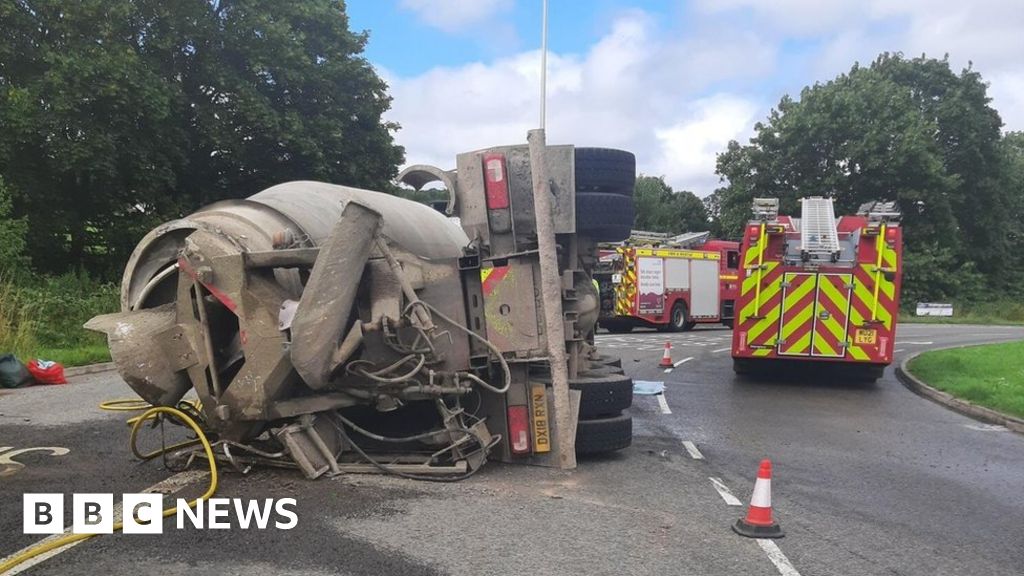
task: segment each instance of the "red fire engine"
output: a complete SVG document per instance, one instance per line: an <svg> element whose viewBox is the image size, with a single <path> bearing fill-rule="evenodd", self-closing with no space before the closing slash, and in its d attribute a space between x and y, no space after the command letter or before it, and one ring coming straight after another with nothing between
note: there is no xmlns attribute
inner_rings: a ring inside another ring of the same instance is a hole
<svg viewBox="0 0 1024 576"><path fill-rule="evenodd" d="M902 251L900 217L894 202L872 202L862 206L856 215L835 217L832 199L816 197L801 199L802 215L801 219L778 215L778 199L754 199L754 218L746 227L742 242L739 296L732 351L736 373L748 373L789 362L827 362L859 367L866 378L875 380L892 361L902 273Z"/></svg>
<svg viewBox="0 0 1024 576"><path fill-rule="evenodd" d="M594 275L601 294L600 326L614 333L625 333L637 326L646 326L668 331L691 330L697 323L721 323L731 327L738 286L739 243L708 239L708 232L685 234L673 237L663 234L634 232L631 239L620 245L600 250L600 265Z"/></svg>

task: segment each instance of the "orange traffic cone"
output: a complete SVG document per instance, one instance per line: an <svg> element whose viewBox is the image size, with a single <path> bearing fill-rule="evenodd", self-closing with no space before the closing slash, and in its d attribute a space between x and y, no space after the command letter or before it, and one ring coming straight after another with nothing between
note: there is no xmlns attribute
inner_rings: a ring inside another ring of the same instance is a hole
<svg viewBox="0 0 1024 576"><path fill-rule="evenodd" d="M673 362L671 356L671 342L666 340L663 356L659 364L659 367L673 367Z"/></svg>
<svg viewBox="0 0 1024 576"><path fill-rule="evenodd" d="M771 462L767 458L761 462L749 508L746 517L738 520L733 526L733 530L740 535L755 538L779 538L784 536L784 532L773 518L771 500Z"/></svg>

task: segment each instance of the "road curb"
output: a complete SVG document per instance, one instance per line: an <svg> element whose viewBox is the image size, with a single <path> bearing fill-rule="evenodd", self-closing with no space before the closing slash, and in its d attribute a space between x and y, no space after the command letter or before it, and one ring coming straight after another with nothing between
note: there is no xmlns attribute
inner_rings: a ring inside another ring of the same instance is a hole
<svg viewBox="0 0 1024 576"><path fill-rule="evenodd" d="M961 414L986 423L1000 425L1020 434L1024 434L1024 420L957 398L948 393L939 390L927 384L912 374L908 369L909 363L922 353L943 350L965 348L984 345L983 343L970 345L952 346L914 353L900 362L895 371L898 380L911 391L923 397Z"/></svg>
<svg viewBox="0 0 1024 576"><path fill-rule="evenodd" d="M107 362L103 363L100 363L82 366L70 367L65 368L64 376L71 377L109 371L114 370L116 367L113 362Z"/></svg>

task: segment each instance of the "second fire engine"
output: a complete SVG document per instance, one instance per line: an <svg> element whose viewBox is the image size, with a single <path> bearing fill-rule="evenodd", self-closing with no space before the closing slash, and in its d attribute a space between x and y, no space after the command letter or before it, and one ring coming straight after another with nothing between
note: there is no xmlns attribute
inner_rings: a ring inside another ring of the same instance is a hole
<svg viewBox="0 0 1024 576"><path fill-rule="evenodd" d="M802 198L802 217L798 219L778 214L778 199L754 199L754 219L746 226L742 242L739 298L732 350L736 373L747 373L792 362L845 364L869 380L880 377L885 367L892 362L901 283L902 251L900 217L894 202L873 202L862 205L857 214L835 218L832 198Z"/></svg>

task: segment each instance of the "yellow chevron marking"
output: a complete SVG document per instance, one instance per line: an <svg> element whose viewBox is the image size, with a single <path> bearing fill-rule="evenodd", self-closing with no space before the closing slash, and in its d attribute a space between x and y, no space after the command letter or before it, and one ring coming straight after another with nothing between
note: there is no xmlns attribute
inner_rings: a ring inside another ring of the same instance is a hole
<svg viewBox="0 0 1024 576"><path fill-rule="evenodd" d="M758 321L748 332L748 342L754 341L756 339L766 330L770 328L775 329L780 315L780 308L779 304L775 304L768 312L763 319Z"/></svg>
<svg viewBox="0 0 1024 576"><path fill-rule="evenodd" d="M813 333L810 330L795 342L785 344L785 350L779 353L782 354L804 354L804 351L809 348L812 334Z"/></svg>
<svg viewBox="0 0 1024 576"><path fill-rule="evenodd" d="M849 298L847 294L843 294L832 282L827 279L822 279L825 281L819 282L819 301L822 293L837 308L843 311L844 315L848 315L847 311L849 308ZM823 321L819 320L819 323L823 323L830 332L838 341L842 342L846 340L846 335L837 318L830 316L828 319ZM851 281L851 275L845 274L839 276L840 280L847 284Z"/></svg>
<svg viewBox="0 0 1024 576"><path fill-rule="evenodd" d="M783 340L786 340L800 327L811 321L814 309L813 303L807 305L804 309L799 311L795 316L785 318L781 335Z"/></svg>
<svg viewBox="0 0 1024 576"><path fill-rule="evenodd" d="M869 310L873 301L873 294L862 282L858 281L855 284L854 294ZM891 326L892 318L891 314L885 307L879 306L876 312L877 316L877 320L881 321L888 330ZM862 318L859 324L864 323Z"/></svg>
<svg viewBox="0 0 1024 576"><path fill-rule="evenodd" d="M762 287L761 299L762 303L770 301L778 292L781 288L782 280L781 276L773 283ZM749 318L755 315L756 302L750 299L741 310L741 319ZM756 277L751 277L752 282L749 285L745 284L741 298L749 293L753 287L753 282L756 282ZM765 263L766 269L765 275L770 274L779 263Z"/></svg>
<svg viewBox="0 0 1024 576"><path fill-rule="evenodd" d="M856 360L868 360L869 356L861 347L857 346L851 346L847 348L850 356Z"/></svg>
<svg viewBox="0 0 1024 576"><path fill-rule="evenodd" d="M818 355L837 357L840 356L831 346L828 342L824 341L823 339L815 338L814 343L814 347L816 348Z"/></svg>

